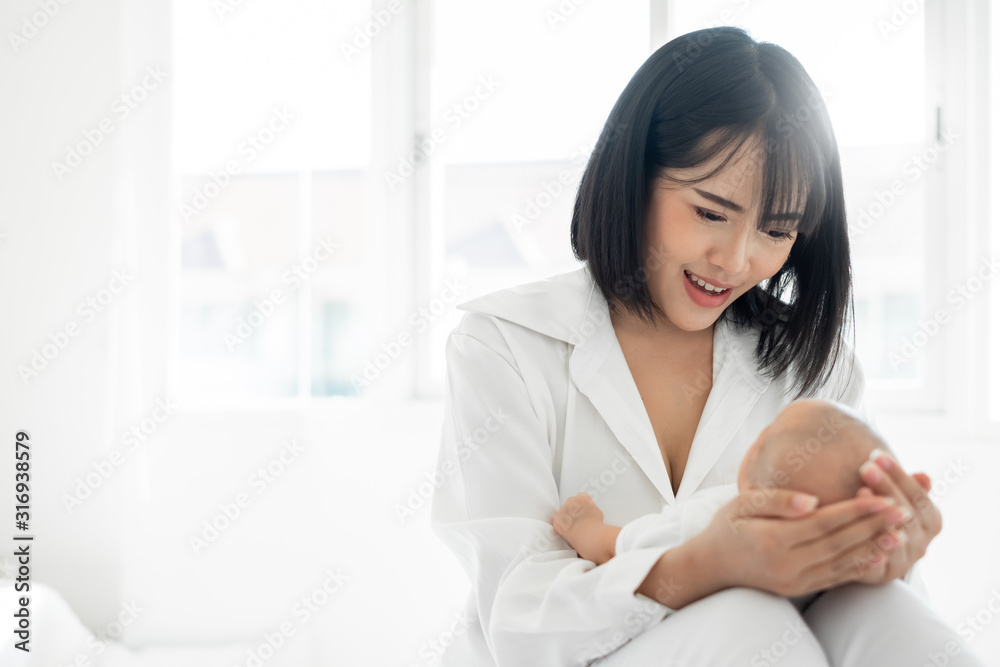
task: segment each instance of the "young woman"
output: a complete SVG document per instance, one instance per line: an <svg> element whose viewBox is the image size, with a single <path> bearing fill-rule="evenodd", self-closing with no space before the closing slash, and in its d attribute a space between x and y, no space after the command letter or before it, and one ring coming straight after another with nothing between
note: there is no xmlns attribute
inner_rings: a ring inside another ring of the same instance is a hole
<svg viewBox="0 0 1000 667"><path fill-rule="evenodd" d="M919 482L887 458L858 471L868 488L854 499L815 510L806 497L776 487L743 494L721 509L707 528L695 535L684 534L683 501L697 490L735 482L740 460L757 435L790 401L806 396L839 400L872 421L857 360L840 336L851 316L851 277L844 195L835 138L820 92L796 59L776 45L756 42L738 28L716 28L683 35L660 48L638 70L614 106L585 171L574 208L570 241L584 268L461 303L466 314L448 339L446 404L431 525L459 559L473 585L466 616L442 662L447 665L770 665L783 658L791 665L916 665L944 655L950 665L981 665L917 594L926 595L913 568L941 528L941 517ZM677 529L661 546L616 550L616 557L600 566L580 558L551 528L556 509L581 490L591 494L614 526L675 505ZM788 600L833 587L801 608Z"/></svg>

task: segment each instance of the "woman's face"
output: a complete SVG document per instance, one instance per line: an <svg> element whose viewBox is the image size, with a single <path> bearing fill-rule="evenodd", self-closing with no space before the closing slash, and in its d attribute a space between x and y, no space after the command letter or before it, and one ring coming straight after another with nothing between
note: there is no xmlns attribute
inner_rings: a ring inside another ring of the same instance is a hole
<svg viewBox="0 0 1000 667"><path fill-rule="evenodd" d="M726 307L751 288L775 274L785 263L797 235L795 230L801 210L769 220L762 230L757 229L761 169L754 146L746 145L724 170L712 177L691 185L681 185L658 178L652 192L646 226L646 266L651 296L663 311L672 326L687 332L701 331L712 326ZM667 174L684 179L701 176L712 171L725 157L721 155L704 165L688 169L666 170ZM698 279L725 291L706 293L706 288L691 282Z"/></svg>

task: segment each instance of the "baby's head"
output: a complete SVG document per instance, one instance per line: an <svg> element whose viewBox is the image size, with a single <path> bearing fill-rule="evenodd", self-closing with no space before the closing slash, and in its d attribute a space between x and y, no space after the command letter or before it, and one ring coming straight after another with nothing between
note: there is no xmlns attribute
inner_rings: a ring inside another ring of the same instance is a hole
<svg viewBox="0 0 1000 667"><path fill-rule="evenodd" d="M790 403L761 433L744 456L738 475L738 487L741 492L750 487L767 488L784 488L818 496L820 506L853 498L862 484L859 469L874 449L880 448L893 455L886 443L851 409L831 401L816 399L805 399Z"/></svg>

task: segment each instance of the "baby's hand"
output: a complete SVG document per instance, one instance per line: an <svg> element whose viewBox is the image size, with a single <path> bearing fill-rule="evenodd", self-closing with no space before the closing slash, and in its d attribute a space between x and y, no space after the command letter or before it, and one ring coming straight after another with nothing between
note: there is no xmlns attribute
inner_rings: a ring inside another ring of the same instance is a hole
<svg viewBox="0 0 1000 667"><path fill-rule="evenodd" d="M568 499L553 518L553 525L556 533L565 539L582 558L600 565L614 557L616 538L621 529L604 523L604 515L588 493L582 492Z"/></svg>
<svg viewBox="0 0 1000 667"><path fill-rule="evenodd" d="M604 520L603 513L588 493L581 492L575 496L569 498L553 517L553 525L556 533L565 539L576 549L576 544L573 538L581 534L581 529L586 529L588 525L593 526L603 524Z"/></svg>

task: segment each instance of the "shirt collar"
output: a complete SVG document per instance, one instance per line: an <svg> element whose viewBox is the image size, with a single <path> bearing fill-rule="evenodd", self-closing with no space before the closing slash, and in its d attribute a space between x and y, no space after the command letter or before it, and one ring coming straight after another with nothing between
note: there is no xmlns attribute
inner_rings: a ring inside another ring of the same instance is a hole
<svg viewBox="0 0 1000 667"><path fill-rule="evenodd" d="M608 304L585 264L579 268L537 281L499 290L456 305L459 310L481 312L519 325L575 346L581 354L574 354L573 375L584 380L602 363L615 339L614 329L610 321ZM714 344L713 375L717 376L722 364L731 361L737 364L741 373L756 390L763 391L769 383L756 369L755 351L758 333L756 329L748 334L738 332L726 312L716 322L717 333Z"/></svg>
<svg viewBox="0 0 1000 667"><path fill-rule="evenodd" d="M610 319L608 305L585 264L579 269L535 282L497 291L456 305L461 310L482 312L571 344L573 349L569 359L569 371L575 385L591 402L622 444L669 503L688 497L698 488L758 399L769 385L769 380L758 373L755 365L756 330L739 335L725 313L716 323L713 339L713 385L703 411L678 493L675 499L649 418L623 355Z"/></svg>
<svg viewBox="0 0 1000 667"><path fill-rule="evenodd" d="M607 312L607 305L591 276L588 267L584 265L578 269L549 277L543 280L496 291L458 304L456 308L460 310L480 312L498 317L546 335L575 345L585 338L588 327L583 326L589 317L595 317L594 311L603 308ZM597 304L593 299L596 292Z"/></svg>

